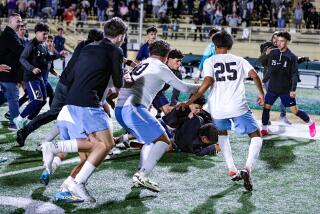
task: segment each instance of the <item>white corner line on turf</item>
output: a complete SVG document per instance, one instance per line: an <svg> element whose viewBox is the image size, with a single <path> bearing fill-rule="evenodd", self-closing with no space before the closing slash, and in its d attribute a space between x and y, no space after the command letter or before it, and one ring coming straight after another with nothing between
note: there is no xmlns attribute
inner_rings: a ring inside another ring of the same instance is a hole
<svg viewBox="0 0 320 214"><path fill-rule="evenodd" d="M63 209L49 202L44 202L27 198L18 197L0 196L0 205L4 205L11 206L24 209L26 214L51 214L49 213L56 214L61 214L65 213Z"/></svg>
<svg viewBox="0 0 320 214"><path fill-rule="evenodd" d="M20 170L9 172L1 174L0 173L0 178L3 177L4 177L20 174L24 173L31 172L44 169L44 166L37 166L39 167L34 167ZM79 162L79 158L77 157L78 158L73 158L62 162L61 165L69 164Z"/></svg>

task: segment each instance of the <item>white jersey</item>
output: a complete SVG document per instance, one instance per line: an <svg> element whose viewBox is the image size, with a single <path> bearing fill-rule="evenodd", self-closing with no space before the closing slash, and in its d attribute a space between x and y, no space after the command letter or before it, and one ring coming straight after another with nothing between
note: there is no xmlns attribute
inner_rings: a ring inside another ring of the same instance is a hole
<svg viewBox="0 0 320 214"><path fill-rule="evenodd" d="M214 83L211 90L210 94L208 98L209 109L211 116L215 119L223 119L235 117L240 116L246 113L249 109L246 99L245 92L244 79L248 77L248 72L254 68L248 63L248 61L241 57L236 56L232 54L218 54L209 58L204 62L204 66L203 70L204 74L204 77L208 76L214 78Z"/></svg>
<svg viewBox="0 0 320 214"><path fill-rule="evenodd" d="M197 84L189 84L182 81L177 78L169 68L169 67L156 58L149 57L149 58L143 61L132 70L132 76L134 83L131 88L121 88L119 94L116 106L123 106L131 104L136 105L141 104L148 108L159 91L164 87L165 83L170 85L178 90L182 92L193 93L198 89L199 85Z"/></svg>

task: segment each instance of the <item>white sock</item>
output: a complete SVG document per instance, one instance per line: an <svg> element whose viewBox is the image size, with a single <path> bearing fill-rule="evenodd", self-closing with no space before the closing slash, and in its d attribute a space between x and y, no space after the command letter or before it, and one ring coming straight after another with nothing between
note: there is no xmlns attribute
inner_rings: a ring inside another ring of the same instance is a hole
<svg viewBox="0 0 320 214"><path fill-rule="evenodd" d="M253 166L258 158L260 150L261 150L262 144L263 141L261 137L253 137L250 143L248 156L245 168L251 171Z"/></svg>
<svg viewBox="0 0 320 214"><path fill-rule="evenodd" d="M21 117L21 115L18 115L17 120L19 121L21 121L25 118Z"/></svg>
<svg viewBox="0 0 320 214"><path fill-rule="evenodd" d="M129 140L128 135L129 134L125 134L122 136L123 140L124 141L128 141Z"/></svg>
<svg viewBox="0 0 320 214"><path fill-rule="evenodd" d="M67 140L55 142L53 143L56 149L56 153L61 152L67 153L71 153L78 152L78 147L77 140L75 139L71 139L73 140Z"/></svg>
<svg viewBox="0 0 320 214"><path fill-rule="evenodd" d="M53 174L61 163L61 161L60 157L56 156L55 156L52 163L52 174Z"/></svg>
<svg viewBox="0 0 320 214"><path fill-rule="evenodd" d="M268 130L268 125L262 125L262 130Z"/></svg>
<svg viewBox="0 0 320 214"><path fill-rule="evenodd" d="M308 124L307 122L307 124L309 127L313 122L310 117Z"/></svg>
<svg viewBox="0 0 320 214"><path fill-rule="evenodd" d="M227 136L218 136L218 144L220 145L221 151L227 164L229 171L233 171L236 172L237 170L236 165L235 167L234 161L232 156L231 145L230 147L229 137Z"/></svg>
<svg viewBox="0 0 320 214"><path fill-rule="evenodd" d="M140 155L140 159L138 169L142 169L141 168L144 164L149 155L151 148L153 147L154 143L149 143L151 144L144 144L144 145L141 150Z"/></svg>
<svg viewBox="0 0 320 214"><path fill-rule="evenodd" d="M157 141L152 147L147 158L144 162L139 172L143 175L146 176L148 176L151 172L157 163L166 151L168 147L168 144L164 142L160 141Z"/></svg>
<svg viewBox="0 0 320 214"><path fill-rule="evenodd" d="M53 141L56 136L60 134L58 133L60 133L58 128L56 127L58 126L54 126L47 135L44 141L46 142L50 142Z"/></svg>
<svg viewBox="0 0 320 214"><path fill-rule="evenodd" d="M87 160L79 172L76 176L74 180L77 183L86 183L88 179L92 174L96 167L88 161Z"/></svg>
<svg viewBox="0 0 320 214"><path fill-rule="evenodd" d="M68 177L63 183L60 188L60 191L63 192L69 191L70 190L66 188L66 186L70 186L70 185L74 180L74 178L70 176L68 176Z"/></svg>

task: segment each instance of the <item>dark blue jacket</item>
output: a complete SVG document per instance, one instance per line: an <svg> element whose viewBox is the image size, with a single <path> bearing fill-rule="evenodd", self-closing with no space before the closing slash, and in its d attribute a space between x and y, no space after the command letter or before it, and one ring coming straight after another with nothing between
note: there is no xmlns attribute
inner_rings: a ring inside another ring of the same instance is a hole
<svg viewBox="0 0 320 214"><path fill-rule="evenodd" d="M146 43L142 45L137 55L136 59L139 61L141 61L148 58L150 55L149 47L149 43L147 41Z"/></svg>
<svg viewBox="0 0 320 214"><path fill-rule="evenodd" d="M285 94L296 90L298 79L298 65L297 56L295 55L288 49L281 53L279 49L273 49L270 53L268 60L268 70L266 74L266 78L264 79L269 79L269 86L267 90L274 93L281 94Z"/></svg>

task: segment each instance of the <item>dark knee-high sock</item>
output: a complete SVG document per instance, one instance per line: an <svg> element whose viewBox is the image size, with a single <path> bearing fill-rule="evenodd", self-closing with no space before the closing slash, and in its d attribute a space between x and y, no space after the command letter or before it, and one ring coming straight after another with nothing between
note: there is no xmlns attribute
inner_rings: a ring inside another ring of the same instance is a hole
<svg viewBox="0 0 320 214"><path fill-rule="evenodd" d="M309 123L310 122L310 118L307 113L302 110L298 110L297 114L296 112L296 116L297 116L303 120L304 122Z"/></svg>
<svg viewBox="0 0 320 214"><path fill-rule="evenodd" d="M263 108L262 119L262 124L264 125L268 125L268 122L270 118L270 109Z"/></svg>

